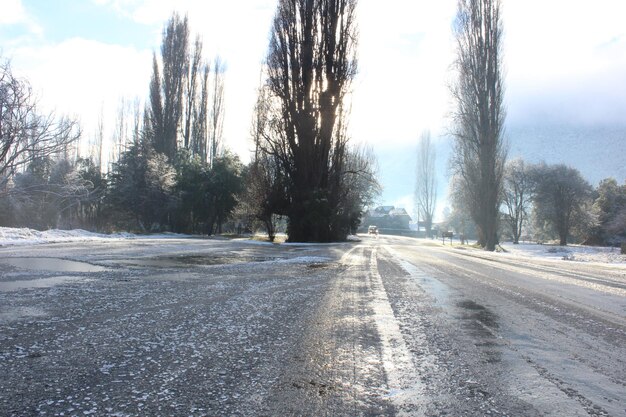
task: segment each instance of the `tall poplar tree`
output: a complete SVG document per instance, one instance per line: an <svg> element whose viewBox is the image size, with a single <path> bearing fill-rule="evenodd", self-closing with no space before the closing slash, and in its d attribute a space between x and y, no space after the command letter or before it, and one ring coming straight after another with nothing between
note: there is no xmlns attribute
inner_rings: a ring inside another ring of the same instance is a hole
<svg viewBox="0 0 626 417"><path fill-rule="evenodd" d="M182 121L184 96L189 69L189 30L187 17L182 18L175 12L168 22L163 32L163 39L161 49L162 68L160 72L156 54L153 58L153 73L150 86L151 128L153 145L156 151L165 155L172 161L178 148L178 139L179 127Z"/></svg>
<svg viewBox="0 0 626 417"><path fill-rule="evenodd" d="M432 232L432 226L435 210L437 197L436 158L436 152L431 140L430 132L426 131L421 136L417 153L415 199L416 207L419 217L424 223L427 236L431 238Z"/></svg>
<svg viewBox="0 0 626 417"><path fill-rule="evenodd" d="M458 76L456 84L451 88L456 105L454 113L455 152L453 158L453 165L465 191L468 200L466 205L477 227L479 244L487 250L493 251L498 241L498 223L502 184L506 153L503 136L505 119L504 90L502 71L502 37L503 27L500 12L500 0L459 0L455 28L457 47L457 55L455 65Z"/></svg>
<svg viewBox="0 0 626 417"><path fill-rule="evenodd" d="M341 105L356 73L356 54L357 31L355 18L356 0L280 0L274 17L267 60L268 84L272 94L278 103L279 125L282 131L273 141L265 144L265 149L278 158L289 181L289 217L288 232L290 241L329 241L344 238L346 231L336 221L343 191L341 185L347 138L342 131L339 121L343 112Z"/></svg>

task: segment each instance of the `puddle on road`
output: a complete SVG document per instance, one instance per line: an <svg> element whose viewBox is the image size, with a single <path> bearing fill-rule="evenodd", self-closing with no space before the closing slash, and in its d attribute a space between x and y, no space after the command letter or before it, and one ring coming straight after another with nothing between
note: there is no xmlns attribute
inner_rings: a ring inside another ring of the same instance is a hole
<svg viewBox="0 0 626 417"><path fill-rule="evenodd" d="M494 332L499 328L498 320L498 316L485 307L471 300L464 300L455 304L465 312L461 318L465 326L476 341L474 344L482 351L485 363L492 364L501 362L502 358L502 353L496 336Z"/></svg>
<svg viewBox="0 0 626 417"><path fill-rule="evenodd" d="M58 277L54 277L31 280L7 281L0 281L0 292L8 292L17 291L23 289L48 288L67 283L82 282L86 282L85 277L76 277L60 276Z"/></svg>
<svg viewBox="0 0 626 417"><path fill-rule="evenodd" d="M457 302L457 306L465 310L467 310L470 312L464 317L471 320L475 320L485 326L492 329L497 329L498 327L497 316L485 307L470 300L465 300L458 303Z"/></svg>
<svg viewBox="0 0 626 417"><path fill-rule="evenodd" d="M16 258L7 258L0 261L0 263L7 264L22 269L53 272L68 272L86 273L107 271L104 267L87 263L56 258L14 257Z"/></svg>
<svg viewBox="0 0 626 417"><path fill-rule="evenodd" d="M186 255L182 256L171 256L148 258L141 258L117 260L108 261L113 264L120 265L143 267L170 268L175 268L187 266L203 266L226 265L241 263L261 262L272 261L278 259L273 257L262 257L240 256L235 255L227 256Z"/></svg>

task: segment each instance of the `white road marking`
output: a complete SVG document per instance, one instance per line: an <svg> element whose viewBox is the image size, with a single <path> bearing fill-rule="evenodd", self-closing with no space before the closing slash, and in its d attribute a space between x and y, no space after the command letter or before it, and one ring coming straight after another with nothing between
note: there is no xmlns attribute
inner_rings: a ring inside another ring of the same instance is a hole
<svg viewBox="0 0 626 417"><path fill-rule="evenodd" d="M377 260L377 248L373 247L370 258L370 274L373 298L373 308L375 315L376 326L381 340L383 364L388 382L389 392L388 396L397 409L399 415L405 415L420 416L424 415L425 389L417 369L415 368L411 354L402 335L399 324L394 314L380 275L378 271Z"/></svg>

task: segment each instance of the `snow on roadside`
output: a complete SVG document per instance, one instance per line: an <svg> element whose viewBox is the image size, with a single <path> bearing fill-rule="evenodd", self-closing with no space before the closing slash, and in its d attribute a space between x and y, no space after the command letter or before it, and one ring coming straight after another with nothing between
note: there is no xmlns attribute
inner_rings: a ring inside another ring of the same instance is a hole
<svg viewBox="0 0 626 417"><path fill-rule="evenodd" d="M0 246L28 245L52 243L80 242L89 241L97 241L129 239L154 238L188 238L188 235L169 234L150 235L142 236L129 233L99 234L80 229L68 230L61 230L55 229L44 231L38 231L33 229L23 228L14 228L0 227Z"/></svg>
<svg viewBox="0 0 626 417"><path fill-rule="evenodd" d="M626 263L626 255L621 254L620 248L604 247L596 247L576 245L569 245L564 247L555 245L543 245L531 243L521 243L517 245L507 242L500 245L511 255L527 257L538 257L548 259L564 260L588 262L609 263Z"/></svg>
<svg viewBox="0 0 626 417"><path fill-rule="evenodd" d="M197 237L192 235L169 233L142 235L138 235L125 232L110 234L103 234L91 232L82 229L64 230L54 229L42 231L26 228L18 228L0 227L0 247L7 246L22 246L39 244L84 242L105 241L128 239L185 239ZM244 238L239 240L245 243L260 245L274 245L270 242ZM309 246L332 245L332 243L328 244L314 243L280 243L287 246ZM347 241L361 241L357 237L349 236ZM282 234L276 234L282 241L286 240L286 235Z"/></svg>
<svg viewBox="0 0 626 417"><path fill-rule="evenodd" d="M272 245L295 246L332 246L341 243L351 242L355 243L363 240L355 235L348 235L345 242L332 242L328 243L312 242L287 242L288 235L281 233L276 233L276 239L273 243L268 241L268 234L256 233L252 239L246 238L237 239L242 242L254 245Z"/></svg>

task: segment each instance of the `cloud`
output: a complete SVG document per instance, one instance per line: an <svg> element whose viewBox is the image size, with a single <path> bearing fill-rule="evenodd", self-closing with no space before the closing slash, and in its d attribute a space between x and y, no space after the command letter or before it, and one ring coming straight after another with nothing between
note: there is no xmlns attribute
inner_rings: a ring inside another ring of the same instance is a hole
<svg viewBox="0 0 626 417"><path fill-rule="evenodd" d="M0 24L16 24L25 22L28 18L21 2L21 0L4 0L2 8L2 12L0 15Z"/></svg>
<svg viewBox="0 0 626 417"><path fill-rule="evenodd" d="M626 37L622 19L626 13L624 0L598 0L591 7L586 0L528 0L521 2L502 2L505 31L504 55L507 78L507 98L510 121L530 120L536 123L557 116L566 121L586 117L591 121L621 117L626 107ZM456 10L456 0L389 0L385 2L360 1L358 6L359 28L359 73L353 84L351 128L353 140L387 148L415 143L421 131L430 128L435 139L448 123L447 114L452 108L447 85L453 76L450 67L454 57L452 25ZM123 22L153 34L152 49L159 51L162 27L174 10L189 16L191 31L202 35L205 57L220 55L227 64L225 137L231 147L244 156L250 147L249 128L261 64L267 51L269 31L277 0L224 1L220 0L92 0L96 5L116 11ZM112 114L120 97L147 97L150 74L150 50L140 50L124 45L114 45L81 38L66 39L56 44L45 43L43 38L11 51L14 67L19 65L42 93L42 100L65 111L80 114L88 134L95 128L89 123L96 118L102 101ZM23 24L35 22L19 0L4 0L0 23ZM105 119L108 124L115 123L113 116Z"/></svg>
<svg viewBox="0 0 626 417"><path fill-rule="evenodd" d="M143 98L146 94L151 67L151 52L79 38L72 38L60 43L25 47L15 51L13 62L14 71L24 75L31 83L40 98L40 105L46 110L79 117L85 130L84 134L88 137L94 134L98 118L103 108L105 127L110 137L112 131L118 104L121 98L132 100L136 97Z"/></svg>
<svg viewBox="0 0 626 417"><path fill-rule="evenodd" d="M586 1L572 0L552 0L548 2L540 0L528 0L523 2L509 2L504 4L505 44L505 54L511 80L529 78L545 80L558 78L564 75L571 77L593 73L611 66L616 60L624 62L624 54L611 56L602 52L602 46L624 35L626 29L623 24L623 17L626 12L626 4L621 0L596 0L592 6Z"/></svg>
<svg viewBox="0 0 626 417"><path fill-rule="evenodd" d="M571 0L528 0L523 2L508 2L503 5L503 14L505 29L504 50L509 111L509 120L513 123L581 123L615 123L621 121L626 105L626 29L623 24L623 17L626 12L626 4L621 0L597 0L591 7L587 1Z"/></svg>
<svg viewBox="0 0 626 417"><path fill-rule="evenodd" d="M359 21L359 74L353 85L353 110L351 125L355 140L365 142L390 141L409 142L414 140L423 129L432 128L435 132L441 127L449 106L447 94L448 69L452 58L450 23L454 15L455 1L438 2L426 1L391 0L382 4L378 2L360 2L358 7ZM123 15L143 24L164 24L174 10L189 15L191 30L203 36L205 55L219 54L227 63L226 86L226 139L242 152L250 148L247 137L261 63L266 53L271 22L277 0L247 0L243 8L240 2L182 0L177 2L162 0L96 0L99 4L113 8Z"/></svg>
<svg viewBox="0 0 626 417"><path fill-rule="evenodd" d="M404 208L411 217L415 217L414 198L413 194L407 194L398 197L390 204L397 208Z"/></svg>
<svg viewBox="0 0 626 417"><path fill-rule="evenodd" d="M243 8L241 2L180 0L175 2L170 0L94 0L97 4L115 9L119 14L140 24L156 26L155 37L155 51L160 47L162 28L174 11L188 16L192 35L199 34L203 41L203 50L205 57L210 58L219 55L227 67L225 78L225 140L230 147L246 159L250 148L249 129L262 62L266 55L270 27L276 5L276 0L247 0ZM144 83L147 87L148 79Z"/></svg>
<svg viewBox="0 0 626 417"><path fill-rule="evenodd" d="M26 11L21 0L3 0L0 16L0 25L24 25L30 33L39 35L42 33L42 29L30 15Z"/></svg>
<svg viewBox="0 0 626 417"><path fill-rule="evenodd" d="M351 124L354 138L359 141L384 143L388 145L414 142L422 130L429 129L439 131L445 122L445 116L448 110L448 88L449 68L453 58L450 28L455 9L455 1L418 1L392 0L383 4L379 2L360 2L359 7L359 25L360 29L359 52L359 73L354 85L353 111Z"/></svg>

